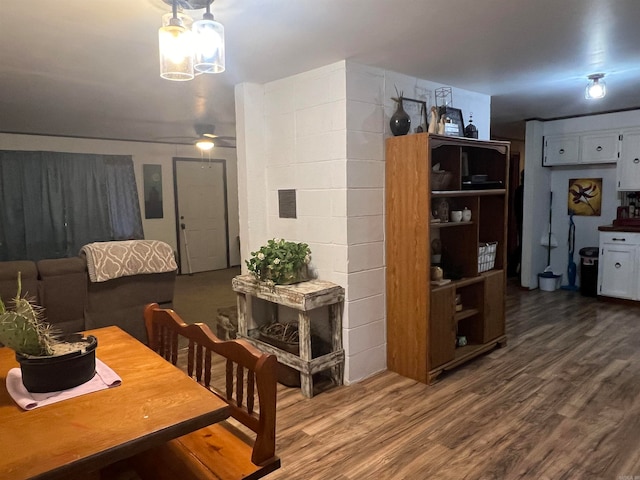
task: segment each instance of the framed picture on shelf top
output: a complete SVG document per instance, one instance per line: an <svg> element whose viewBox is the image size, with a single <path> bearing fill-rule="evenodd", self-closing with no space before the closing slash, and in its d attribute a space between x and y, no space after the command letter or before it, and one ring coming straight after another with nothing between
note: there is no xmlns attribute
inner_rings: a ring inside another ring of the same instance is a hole
<svg viewBox="0 0 640 480"><path fill-rule="evenodd" d="M458 128L458 132L456 136L464 137L465 128L461 109L459 109L447 106L439 106L438 109L438 114L440 119L444 115L445 117L450 119L452 123L457 124Z"/></svg>
<svg viewBox="0 0 640 480"><path fill-rule="evenodd" d="M411 124L409 133L419 133L427 131L427 106L425 101L424 101L402 97L403 104L403 108L407 114L409 114L411 120Z"/></svg>

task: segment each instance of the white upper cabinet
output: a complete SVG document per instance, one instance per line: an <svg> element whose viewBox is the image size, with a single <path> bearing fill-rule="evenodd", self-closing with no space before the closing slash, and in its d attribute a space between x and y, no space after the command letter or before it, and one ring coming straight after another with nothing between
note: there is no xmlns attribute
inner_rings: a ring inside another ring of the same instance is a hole
<svg viewBox="0 0 640 480"><path fill-rule="evenodd" d="M544 145L544 149L543 166L567 165L576 164L579 162L579 135L563 135L561 136L551 136L545 137Z"/></svg>
<svg viewBox="0 0 640 480"><path fill-rule="evenodd" d="M617 189L621 191L640 191L640 128L633 130L626 130L622 132L621 153L617 168Z"/></svg>
<svg viewBox="0 0 640 480"><path fill-rule="evenodd" d="M581 135L580 142L580 161L583 163L614 163L618 161L619 156L620 132L616 131L605 131Z"/></svg>
<svg viewBox="0 0 640 480"><path fill-rule="evenodd" d="M618 162L620 147L620 131L599 131L560 135L545 136L544 147L543 166L577 165L591 163L597 164L614 163Z"/></svg>

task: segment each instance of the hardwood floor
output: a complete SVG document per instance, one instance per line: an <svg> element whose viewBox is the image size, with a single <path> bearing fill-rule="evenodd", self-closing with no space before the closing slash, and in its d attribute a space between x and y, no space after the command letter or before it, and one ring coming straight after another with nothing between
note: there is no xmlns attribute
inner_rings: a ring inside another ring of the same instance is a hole
<svg viewBox="0 0 640 480"><path fill-rule="evenodd" d="M330 389L308 400L297 389L281 387L278 396L277 452L282 460L282 468L266 477L270 480L435 479L603 479L640 478L640 307L607 303L572 292L521 291L510 284L507 302L507 345L441 376L437 384L427 386L386 371L355 385Z"/></svg>

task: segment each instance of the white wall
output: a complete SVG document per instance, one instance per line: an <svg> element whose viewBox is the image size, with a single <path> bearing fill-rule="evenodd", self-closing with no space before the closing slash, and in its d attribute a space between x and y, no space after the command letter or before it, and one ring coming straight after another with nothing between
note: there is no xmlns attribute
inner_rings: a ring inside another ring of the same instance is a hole
<svg viewBox="0 0 640 480"><path fill-rule="evenodd" d="M174 188L173 175L173 157L201 159L197 149L193 146L87 139L63 137L36 136L0 133L0 149L7 150L46 151L97 154L131 155L133 160L145 238L164 241L177 250ZM238 215L237 172L236 154L234 149L221 148L212 153L212 158L225 159L227 166L227 197L229 216L230 265L237 265L241 262L237 246L237 238L239 234ZM143 164L160 164L162 168L163 209L164 219L144 219Z"/></svg>
<svg viewBox="0 0 640 480"><path fill-rule="evenodd" d="M429 108L433 103L433 91L439 84L345 61L341 61L327 66L260 86L245 83L236 87L237 138L246 147L238 149L240 214L243 259L270 238L277 237L309 243L319 277L343 286L346 291L343 325L343 341L346 354L345 383L356 382L384 369L386 364L384 237L384 142L389 133L389 120L395 109L395 85L406 97L427 101ZM489 138L490 100L487 96L453 88L453 105L462 109L466 120L471 110L481 138ZM297 219L278 218L278 189L292 189L297 191Z"/></svg>
<svg viewBox="0 0 640 480"><path fill-rule="evenodd" d="M542 167L543 136L637 127L640 126L640 110L631 111L581 117L544 122L536 121L527 121L526 134L526 149L523 234L523 252L521 278L522 285L532 289L538 286L538 274L547 266L547 249L540 245L540 238L547 229L549 210L549 192L554 191L554 204L552 214L552 231L558 240L559 246L551 251L551 262L554 272L564 274L563 282L567 283L566 273L568 260L568 251L567 238L569 223L567 203L568 180L572 178L603 178L603 199L601 216L597 217L573 216L576 226L574 263L580 265L579 249L585 246L599 246L597 226L611 224L616 215L616 208L619 204L616 188L616 164L583 166ZM577 282L579 285L579 270Z"/></svg>

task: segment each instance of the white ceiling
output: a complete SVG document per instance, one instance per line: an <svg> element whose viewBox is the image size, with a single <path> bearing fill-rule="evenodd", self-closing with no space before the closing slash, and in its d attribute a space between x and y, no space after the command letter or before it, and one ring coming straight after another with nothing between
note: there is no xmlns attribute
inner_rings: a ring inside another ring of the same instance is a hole
<svg viewBox="0 0 640 480"><path fill-rule="evenodd" d="M194 123L213 123L219 135L234 135L233 85L242 82L263 83L347 59L492 96L492 134L512 138L523 137L523 119L559 117L640 107L640 0L215 0L212 9L216 19L225 25L227 71L220 75L203 75L190 82L171 82L159 78L157 34L162 15L171 9L161 0L50 0L0 1L0 132L25 133L149 141L171 141L171 137L195 136ZM609 95L601 101L586 101L583 94L587 75L605 71ZM202 11L189 12L198 19Z"/></svg>

